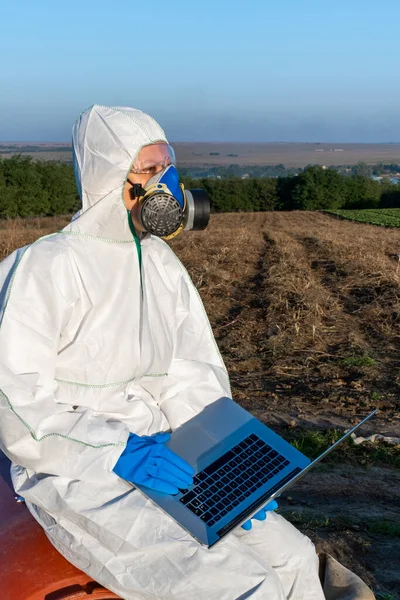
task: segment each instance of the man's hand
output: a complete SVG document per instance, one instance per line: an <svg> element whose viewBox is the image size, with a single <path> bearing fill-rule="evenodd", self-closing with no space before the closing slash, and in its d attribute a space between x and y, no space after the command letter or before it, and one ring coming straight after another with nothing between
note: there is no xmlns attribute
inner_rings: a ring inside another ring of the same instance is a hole
<svg viewBox="0 0 400 600"><path fill-rule="evenodd" d="M254 519L262 521L266 519L267 517L267 513L268 511L272 511L278 508L278 503L274 500L272 500L263 508L254 515L253 515L252 519ZM242 528L246 530L251 530L252 526L251 520L247 520L242 526Z"/></svg>
<svg viewBox="0 0 400 600"><path fill-rule="evenodd" d="M194 469L184 460L165 446L170 437L170 433L161 433L150 436L140 436L131 433L125 449L114 467L114 472L122 478L135 484L142 485L154 490L169 494L177 494L180 489L188 488L193 482Z"/></svg>

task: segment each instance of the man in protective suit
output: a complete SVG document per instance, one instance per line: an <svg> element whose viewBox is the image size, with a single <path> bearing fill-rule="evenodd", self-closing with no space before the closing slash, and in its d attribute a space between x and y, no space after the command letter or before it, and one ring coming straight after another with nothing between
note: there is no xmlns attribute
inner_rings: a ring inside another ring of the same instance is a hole
<svg viewBox="0 0 400 600"><path fill-rule="evenodd" d="M0 447L12 461L13 485L60 554L94 579L126 600L230 600L248 598L274 600L320 600L324 598L318 576L318 560L312 542L272 510L264 521L255 521L251 530L236 529L212 549L205 548L132 486L136 481L171 494L183 483L191 483L193 473L188 464L164 446L170 432L222 396L230 396L229 379L200 299L188 275L168 245L156 235L146 233L139 212L141 190L172 166L174 158L163 131L152 118L136 109L95 105L80 116L73 129L74 165L83 207L66 228L10 255L0 266Z"/></svg>

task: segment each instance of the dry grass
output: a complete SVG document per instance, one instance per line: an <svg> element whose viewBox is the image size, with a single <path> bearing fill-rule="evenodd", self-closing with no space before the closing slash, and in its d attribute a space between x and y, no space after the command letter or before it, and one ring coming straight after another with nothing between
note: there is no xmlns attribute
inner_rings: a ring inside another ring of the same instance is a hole
<svg viewBox="0 0 400 600"><path fill-rule="evenodd" d="M212 326L217 329L226 325L226 318L236 306L242 306L240 295L233 292L232 286L253 277L254 271L254 262L257 258L262 248L263 243L259 236L253 234L254 230L258 230L266 221L266 215L248 214L242 220L236 215L229 214L212 216L206 232L198 232L186 233L170 243L172 247L188 270L205 303Z"/></svg>
<svg viewBox="0 0 400 600"><path fill-rule="evenodd" d="M399 364L400 312L399 261L392 258L400 251L400 230L388 230L372 226L338 221L320 213L265 213L248 215L238 214L215 215L208 230L203 233L189 234L173 243L174 249L185 263L199 288L221 349L231 375L235 397L251 409L262 411L267 402L298 416L310 409L314 412L326 411L326 403L337 412L352 415L372 402L386 412L384 420L397 418L400 379L397 374ZM366 368L345 363L344 358L365 356L375 358L375 366Z"/></svg>
<svg viewBox="0 0 400 600"><path fill-rule="evenodd" d="M290 217L277 213L267 228L267 239L272 247L269 257L273 263L266 267L266 295L269 300L269 318L275 317L279 322L279 334L273 344L280 356L286 354L289 343L294 351L303 349L318 352L333 353L338 357L338 350L347 355L349 351L357 353L373 350L374 340L380 335L386 336L386 343L391 339L394 345L399 341L399 263L389 257L400 244L400 231L380 231L374 227L348 227L348 223L337 223L319 214L297 213Z"/></svg>
<svg viewBox="0 0 400 600"><path fill-rule="evenodd" d="M33 218L0 220L0 260L2 260L17 248L30 244L40 237L57 231L66 225L69 221L71 217L46 217L42 218Z"/></svg>

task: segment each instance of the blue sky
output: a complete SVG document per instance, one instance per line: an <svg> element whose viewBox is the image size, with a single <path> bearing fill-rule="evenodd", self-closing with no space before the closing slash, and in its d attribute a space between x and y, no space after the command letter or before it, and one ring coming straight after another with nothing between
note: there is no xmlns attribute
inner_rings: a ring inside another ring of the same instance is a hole
<svg viewBox="0 0 400 600"><path fill-rule="evenodd" d="M330 3L319 0L208 0L188 1L68 0L62 3L48 0L0 0L0 50L2 58L0 73L0 141L69 141L72 124L80 112L93 104L126 105L140 108L158 119L172 141L297 141L400 142L400 2L396 0L336 0Z"/></svg>

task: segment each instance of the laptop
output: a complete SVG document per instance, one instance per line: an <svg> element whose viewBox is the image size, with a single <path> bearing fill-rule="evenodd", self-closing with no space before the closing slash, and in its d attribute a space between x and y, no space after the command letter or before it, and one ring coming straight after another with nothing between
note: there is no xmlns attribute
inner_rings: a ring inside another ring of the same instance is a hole
<svg viewBox="0 0 400 600"><path fill-rule="evenodd" d="M250 518L259 510L302 477L338 445L375 414L375 410L333 444L317 458L312 461L231 399L224 397L209 405L200 413L174 431L166 445L195 468L194 484L174 496L151 490L143 486L135 486L176 521L200 543L210 548L220 541L227 534Z"/></svg>

